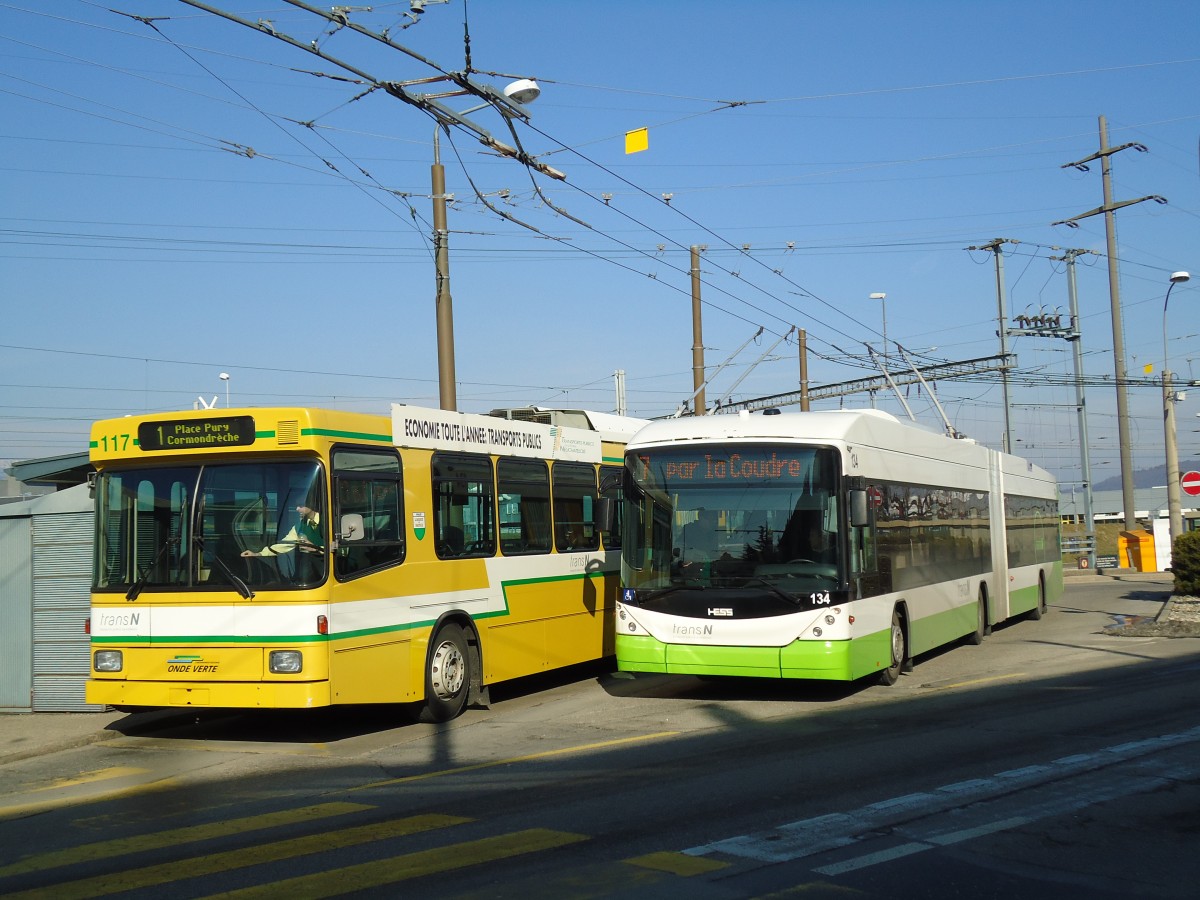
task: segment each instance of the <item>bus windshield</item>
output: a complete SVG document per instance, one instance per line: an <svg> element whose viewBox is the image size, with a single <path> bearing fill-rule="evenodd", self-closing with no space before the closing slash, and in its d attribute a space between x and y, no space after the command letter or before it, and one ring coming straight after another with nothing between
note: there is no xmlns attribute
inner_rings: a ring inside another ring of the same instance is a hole
<svg viewBox="0 0 1200 900"><path fill-rule="evenodd" d="M95 591L123 591L131 601L142 591L235 590L249 598L255 588L285 589L311 586L325 581L328 540L321 469L314 461L113 469L102 472L97 485L97 549L94 576Z"/></svg>
<svg viewBox="0 0 1200 900"><path fill-rule="evenodd" d="M626 456L628 507L623 540L626 584L644 591L679 587L728 588L756 587L795 595L834 589L843 580L845 535L837 497L838 457L833 449L779 444L740 445L689 450L672 448L639 450Z"/></svg>

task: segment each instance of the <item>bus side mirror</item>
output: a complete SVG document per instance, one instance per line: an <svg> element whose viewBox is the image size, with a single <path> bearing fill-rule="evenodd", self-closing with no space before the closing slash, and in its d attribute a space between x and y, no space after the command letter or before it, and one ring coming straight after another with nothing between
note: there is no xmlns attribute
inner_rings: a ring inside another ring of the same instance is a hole
<svg viewBox="0 0 1200 900"><path fill-rule="evenodd" d="M345 541L353 541L362 540L364 536L364 523L362 514L345 514L340 518L339 533L339 539Z"/></svg>
<svg viewBox="0 0 1200 900"><path fill-rule="evenodd" d="M615 500L608 497L600 497L595 502L593 520L594 527L604 533L611 533L615 524L616 512Z"/></svg>
<svg viewBox="0 0 1200 900"><path fill-rule="evenodd" d="M599 486L599 493L603 495L622 486L623 475L615 473L603 473L600 479Z"/></svg>
<svg viewBox="0 0 1200 900"><path fill-rule="evenodd" d="M864 490L851 490L850 495L850 515L852 527L867 527L870 523L868 499L868 493Z"/></svg>

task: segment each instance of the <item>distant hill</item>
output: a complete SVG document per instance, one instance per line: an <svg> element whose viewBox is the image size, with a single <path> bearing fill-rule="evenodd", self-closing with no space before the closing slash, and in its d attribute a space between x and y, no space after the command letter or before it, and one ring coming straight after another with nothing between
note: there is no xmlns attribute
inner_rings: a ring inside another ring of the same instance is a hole
<svg viewBox="0 0 1200 900"><path fill-rule="evenodd" d="M1165 464L1157 467L1133 471L1134 489L1152 488L1166 483ZM1122 489L1121 478L1119 474L1093 485L1092 491L1117 491ZM1200 469L1200 461L1194 460L1180 463L1180 472L1186 472Z"/></svg>

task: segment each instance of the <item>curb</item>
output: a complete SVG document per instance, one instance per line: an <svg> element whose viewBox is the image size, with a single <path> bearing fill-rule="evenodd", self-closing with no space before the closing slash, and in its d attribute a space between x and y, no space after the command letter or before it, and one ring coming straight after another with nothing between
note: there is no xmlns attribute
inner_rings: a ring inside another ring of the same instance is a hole
<svg viewBox="0 0 1200 900"><path fill-rule="evenodd" d="M29 746L13 750L0 750L0 766L15 762L73 749L113 739L120 736L120 733L108 729L108 722L105 725L91 732L38 743L31 742Z"/></svg>
<svg viewBox="0 0 1200 900"><path fill-rule="evenodd" d="M1094 570L1064 570L1063 575L1064 583L1068 584L1073 582L1092 583L1100 583L1106 581L1144 582L1156 582L1173 581L1173 574L1169 572L1142 572L1132 569L1107 568Z"/></svg>

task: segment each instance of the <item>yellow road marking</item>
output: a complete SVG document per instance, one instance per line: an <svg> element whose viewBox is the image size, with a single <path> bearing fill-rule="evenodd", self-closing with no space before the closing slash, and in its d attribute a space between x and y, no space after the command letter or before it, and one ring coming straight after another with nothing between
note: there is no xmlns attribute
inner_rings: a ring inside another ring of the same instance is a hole
<svg viewBox="0 0 1200 900"><path fill-rule="evenodd" d="M207 900L247 900L286 897L290 900L313 900L365 890L406 880L495 861L533 852L552 849L587 840L585 835L536 828L523 831L378 860L215 895Z"/></svg>
<svg viewBox="0 0 1200 900"><path fill-rule="evenodd" d="M89 877L59 885L41 887L23 892L6 895L6 900L35 900L53 896L58 900L77 900L144 888L155 887L184 879L214 874L316 853L468 822L465 818L433 814L371 824L201 856L105 875Z"/></svg>
<svg viewBox="0 0 1200 900"><path fill-rule="evenodd" d="M678 731L668 731L645 735L622 738L503 759L397 778L346 789L347 792L370 789L418 781L432 778L458 774L496 767L572 754L588 752L594 750L669 737L678 736Z"/></svg>
<svg viewBox="0 0 1200 900"><path fill-rule="evenodd" d="M192 825L139 836L101 841L29 857L9 865L0 867L0 877L26 873L124 855L302 822L307 822L374 809L371 805L343 802L332 802L285 811L218 822Z"/></svg>
<svg viewBox="0 0 1200 900"><path fill-rule="evenodd" d="M849 897L868 897L867 893L859 889L830 882L813 881L791 887L764 895L757 895L753 900L785 900L805 895L812 894L824 900L837 895L843 895Z"/></svg>
<svg viewBox="0 0 1200 900"><path fill-rule="evenodd" d="M66 796L28 803L0 806L0 821L28 816L64 807L98 802L116 797L127 797L171 789L178 785L178 779L168 778L153 783L126 788L119 788L83 796Z"/></svg>
<svg viewBox="0 0 1200 900"><path fill-rule="evenodd" d="M114 738L108 745L114 747L130 747L168 750L172 752L193 751L198 752L258 754L280 756L328 757L333 754L327 743L268 743L210 740L191 740L137 736Z"/></svg>
<svg viewBox="0 0 1200 900"><path fill-rule="evenodd" d="M1006 674L940 685L937 689L946 689L984 684L998 681L1024 677L1024 673L1011 673Z"/></svg>
<svg viewBox="0 0 1200 900"><path fill-rule="evenodd" d="M727 867L728 863L712 859L675 852L659 852L625 860L628 864L685 877L706 873Z"/></svg>
<svg viewBox="0 0 1200 900"><path fill-rule="evenodd" d="M76 777L59 779L46 786L31 790L27 793L35 793L101 781L148 773L149 769L128 767L111 767L82 774Z"/></svg>

